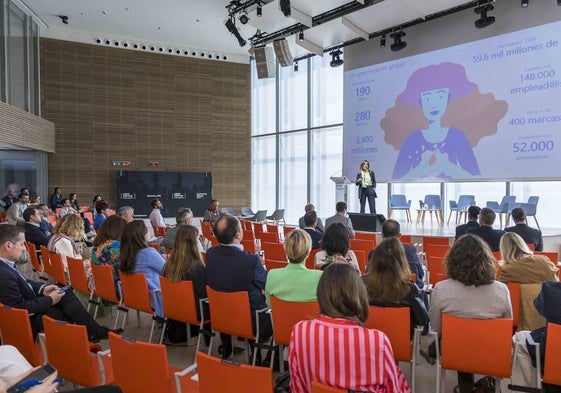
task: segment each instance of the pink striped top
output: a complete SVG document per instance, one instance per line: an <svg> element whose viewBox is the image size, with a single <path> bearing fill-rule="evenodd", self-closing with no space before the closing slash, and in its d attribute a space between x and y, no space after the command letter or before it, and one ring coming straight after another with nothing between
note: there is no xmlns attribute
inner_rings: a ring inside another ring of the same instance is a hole
<svg viewBox="0 0 561 393"><path fill-rule="evenodd" d="M345 319L333 318L322 315L314 319L298 322L293 329L289 349L289 361L291 378L290 389L292 393L306 393L311 391L311 382L315 380L328 385L341 388L367 392L388 393L411 392L406 380L395 362L390 342L386 335L380 331L362 327L354 322Z"/></svg>

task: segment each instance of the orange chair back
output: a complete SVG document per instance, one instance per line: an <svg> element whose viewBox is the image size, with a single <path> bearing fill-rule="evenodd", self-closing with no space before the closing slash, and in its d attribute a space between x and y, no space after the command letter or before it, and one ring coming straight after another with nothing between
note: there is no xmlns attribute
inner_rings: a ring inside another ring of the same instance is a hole
<svg viewBox="0 0 561 393"><path fill-rule="evenodd" d="M412 244L412 237L409 235L401 235L400 237L400 241L405 244Z"/></svg>
<svg viewBox="0 0 561 393"><path fill-rule="evenodd" d="M244 239L242 240L242 244L244 248L244 251L255 254L256 252L254 240L246 240L244 236Z"/></svg>
<svg viewBox="0 0 561 393"><path fill-rule="evenodd" d="M201 221L200 223L201 227L201 230L204 237L209 238L213 237L212 230L210 223Z"/></svg>
<svg viewBox="0 0 561 393"><path fill-rule="evenodd" d="M45 315L44 314L43 319L44 330L46 337L46 347L49 363L53 365L57 370L59 376L80 385L88 387L102 384L102 379L99 368L97 357L90 352L91 347L88 338L87 330L85 326L55 320ZM105 382L109 382L113 379L112 374L112 366L108 364L109 367L104 367L107 378ZM110 357L104 357L106 361L110 362Z"/></svg>
<svg viewBox="0 0 561 393"><path fill-rule="evenodd" d="M50 276L58 283L64 285L69 285L66 276L62 255L57 253L49 252L49 262L44 265L45 272Z"/></svg>
<svg viewBox="0 0 561 393"><path fill-rule="evenodd" d="M243 220L241 220L241 222L243 230L252 231L253 233L253 225L251 221Z"/></svg>
<svg viewBox="0 0 561 393"><path fill-rule="evenodd" d="M260 238L260 236L259 235L265 232L264 227L262 223L256 223L253 225L253 229L255 236L255 237Z"/></svg>
<svg viewBox="0 0 561 393"><path fill-rule="evenodd" d="M291 333L294 326L299 321L312 319L319 314L319 304L317 301L303 302L290 302L281 300L274 296L270 297L272 313L271 312L273 326L274 338L276 344L288 345L290 340Z"/></svg>
<svg viewBox="0 0 561 393"><path fill-rule="evenodd" d="M511 302L513 314L513 326L518 328L520 320L521 296L521 286L519 283L511 282L506 282L509 290L509 294Z"/></svg>
<svg viewBox="0 0 561 393"><path fill-rule="evenodd" d="M39 260L36 248L34 244L26 240L25 245L28 252L30 261L32 265L33 269L39 273L43 272L43 266Z"/></svg>
<svg viewBox="0 0 561 393"><path fill-rule="evenodd" d="M547 328L547 335L546 339L547 343L545 350L545 357L544 366L543 381L550 384L561 385L561 354L559 350L561 347L561 325L552 323L548 323Z"/></svg>
<svg viewBox="0 0 561 393"><path fill-rule="evenodd" d="M92 212L88 210L89 211L84 211L82 214L83 218L86 218L90 223L92 229L94 225L93 213Z"/></svg>
<svg viewBox="0 0 561 393"><path fill-rule="evenodd" d="M281 261L273 260L266 258L265 261L265 266L267 271L274 270L272 269L284 268L286 267L288 263L285 261Z"/></svg>
<svg viewBox="0 0 561 393"><path fill-rule="evenodd" d="M368 262L366 252L362 250L354 250L354 252L356 256L359 267L360 272L361 274L365 274Z"/></svg>
<svg viewBox="0 0 561 393"><path fill-rule="evenodd" d="M187 323L194 325L198 325L200 321L197 314L197 305L192 281L183 281L173 282L162 276L160 276L160 281L163 307L165 317L171 319Z"/></svg>
<svg viewBox="0 0 561 393"><path fill-rule="evenodd" d="M429 273L429 283L434 285L440 281L447 279L446 271L444 264L444 257L432 256L427 256L427 266Z"/></svg>
<svg viewBox="0 0 561 393"><path fill-rule="evenodd" d="M268 224L266 224L266 232L271 233L279 233L279 229L278 225Z"/></svg>
<svg viewBox="0 0 561 393"><path fill-rule="evenodd" d="M428 244L439 245L443 245L450 246L450 242L448 238L446 237L440 237L424 236L422 241L423 245L423 251L426 251L425 248Z"/></svg>
<svg viewBox="0 0 561 393"><path fill-rule="evenodd" d="M94 282L95 287L94 292L95 295L101 298L109 301L113 303L119 303L119 299L116 292L115 283L113 273L113 266L107 265L101 265L93 264L91 265Z"/></svg>
<svg viewBox="0 0 561 393"><path fill-rule="evenodd" d="M199 393L221 393L225 391L226 386L228 393L239 393L254 392L273 393L273 373L271 369L267 367L259 367L231 362L207 355L201 352L197 352L197 360L199 387Z"/></svg>
<svg viewBox="0 0 561 393"><path fill-rule="evenodd" d="M153 248L159 253L160 253L160 246L158 244L152 243L148 245Z"/></svg>
<svg viewBox="0 0 561 393"><path fill-rule="evenodd" d="M367 256L369 252L375 248L376 244L375 240L367 240L351 239L350 242L350 249L354 251L364 251Z"/></svg>
<svg viewBox="0 0 561 393"><path fill-rule="evenodd" d="M73 289L75 289L83 293L90 294L91 292L89 288L88 281L86 274L83 260L71 257L67 257L68 272Z"/></svg>
<svg viewBox="0 0 561 393"><path fill-rule="evenodd" d="M253 241L255 238L254 234L252 230L243 230L243 240L245 240L249 241L249 240Z"/></svg>
<svg viewBox="0 0 561 393"><path fill-rule="evenodd" d="M244 338L255 339L253 332L250 303L247 291L233 292L222 292L214 290L207 285L207 293L209 302L209 306L212 324L212 329L219 332L238 336Z"/></svg>
<svg viewBox="0 0 561 393"><path fill-rule="evenodd" d="M42 245L40 247L40 251L42 262L42 263L44 269L47 264L50 264L49 259L50 259L49 254L48 248Z"/></svg>
<svg viewBox="0 0 561 393"><path fill-rule="evenodd" d="M394 353L394 357L396 361L401 361L410 362L412 358L410 336L410 311L409 307L385 307L369 306L369 313L368 318L365 324L367 328L380 330L388 336Z"/></svg>
<svg viewBox="0 0 561 393"><path fill-rule="evenodd" d="M354 240L358 240L373 241L376 245L376 234L373 232L369 232L355 231L355 236Z"/></svg>
<svg viewBox="0 0 561 393"><path fill-rule="evenodd" d="M283 232L285 237L291 232L295 229L297 228L295 227L287 226L283 226Z"/></svg>
<svg viewBox="0 0 561 393"><path fill-rule="evenodd" d="M534 254L537 255L543 255L548 257L552 262L556 267L559 261L559 256L558 252L553 252L539 251L535 251Z"/></svg>
<svg viewBox="0 0 561 393"><path fill-rule="evenodd" d="M500 251L492 251L493 256L495 260L496 261L500 261L502 259L502 255Z"/></svg>
<svg viewBox="0 0 561 393"><path fill-rule="evenodd" d="M19 309L0 304L0 330L2 338L2 344L7 345L12 345L17 348L22 355L26 358L28 362L34 366L40 366L43 362L43 356L39 344L36 344L33 335L28 311L23 309Z"/></svg>
<svg viewBox="0 0 561 393"><path fill-rule="evenodd" d="M262 243L279 243L279 236L278 232L273 233L263 232L262 233L256 234L256 238L260 239Z"/></svg>
<svg viewBox="0 0 561 393"><path fill-rule="evenodd" d="M315 255L322 249L312 249L308 257L305 262L305 264L306 268L311 269L317 269L315 265Z"/></svg>
<svg viewBox="0 0 561 393"><path fill-rule="evenodd" d="M512 318L485 319L481 320L456 317L443 312L442 319L441 358L442 368L465 372L504 378L510 377L511 373L512 341ZM487 356L490 352L493 356ZM477 340L472 339L477 336Z"/></svg>
<svg viewBox="0 0 561 393"><path fill-rule="evenodd" d="M286 253L284 249L283 244L277 242L273 243L266 242L262 244L262 248L265 254L265 258L278 261L286 261L287 259Z"/></svg>
<svg viewBox="0 0 561 393"><path fill-rule="evenodd" d="M56 215L49 215L47 218L47 219L49 222L50 223L54 226L55 226L57 222L57 218Z"/></svg>
<svg viewBox="0 0 561 393"><path fill-rule="evenodd" d="M444 258L446 255L450 249L450 245L431 244L427 244L427 245L423 247L423 250L427 256L434 256Z"/></svg>
<svg viewBox="0 0 561 393"><path fill-rule="evenodd" d="M167 352L165 345L147 343L126 338L115 334L111 332L109 335L109 344L113 364L114 384L118 385L124 393L130 393L173 392L172 387L174 383L168 364Z"/></svg>
<svg viewBox="0 0 561 393"><path fill-rule="evenodd" d="M150 297L150 293L146 277L144 273L121 273L120 276L123 300L127 307L150 314L154 313L151 306Z"/></svg>
<svg viewBox="0 0 561 393"><path fill-rule="evenodd" d="M343 389L327 385L316 381L312 381L311 386L311 393L346 393L349 392L345 389Z"/></svg>

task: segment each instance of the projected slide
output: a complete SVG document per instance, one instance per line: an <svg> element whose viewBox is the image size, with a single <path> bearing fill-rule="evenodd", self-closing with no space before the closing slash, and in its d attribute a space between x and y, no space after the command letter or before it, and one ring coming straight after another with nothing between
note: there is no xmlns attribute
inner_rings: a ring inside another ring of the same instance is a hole
<svg viewBox="0 0 561 393"><path fill-rule="evenodd" d="M378 180L400 182L418 181L534 179L559 178L561 165L561 97L560 90L561 73L561 22L554 23L380 64L345 72L343 173L353 180L363 158L369 160Z"/></svg>

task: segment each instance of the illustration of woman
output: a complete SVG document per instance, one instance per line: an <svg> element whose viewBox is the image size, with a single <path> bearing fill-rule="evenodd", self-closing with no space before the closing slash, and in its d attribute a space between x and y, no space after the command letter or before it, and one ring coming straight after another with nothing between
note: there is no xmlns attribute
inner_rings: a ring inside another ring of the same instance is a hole
<svg viewBox="0 0 561 393"><path fill-rule="evenodd" d="M481 94L476 84L468 81L463 65L446 62L436 65L432 65L419 69L412 73L403 92L398 96L394 107L387 110L386 115L380 124L385 133L385 142L394 146L399 152L392 176L393 179L415 180L470 178L481 174L473 149L483 137L497 133L497 122L506 114L508 107L507 102L495 100L492 93Z"/></svg>

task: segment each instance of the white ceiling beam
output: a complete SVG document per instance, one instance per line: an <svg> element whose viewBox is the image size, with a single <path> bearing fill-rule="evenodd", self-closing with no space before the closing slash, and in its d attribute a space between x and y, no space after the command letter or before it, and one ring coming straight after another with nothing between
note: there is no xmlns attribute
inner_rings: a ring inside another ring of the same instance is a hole
<svg viewBox="0 0 561 393"><path fill-rule="evenodd" d="M417 13L420 18L425 19L426 17L426 15L415 5L413 1L409 0L401 0L409 9L416 13Z"/></svg>
<svg viewBox="0 0 561 393"><path fill-rule="evenodd" d="M308 15L301 11L291 6L291 18L292 18L296 20L300 23L306 26L311 28L312 26L312 16Z"/></svg>
<svg viewBox="0 0 561 393"><path fill-rule="evenodd" d="M343 16L342 19L342 24L349 29L362 38L367 41L370 39L369 34L369 33L358 26L348 19L347 17Z"/></svg>
<svg viewBox="0 0 561 393"><path fill-rule="evenodd" d="M299 40L296 35L295 38L295 43L299 46L307 50L308 51L313 53L319 56L323 57L323 49L322 47L315 44L308 40L304 39L305 40Z"/></svg>

